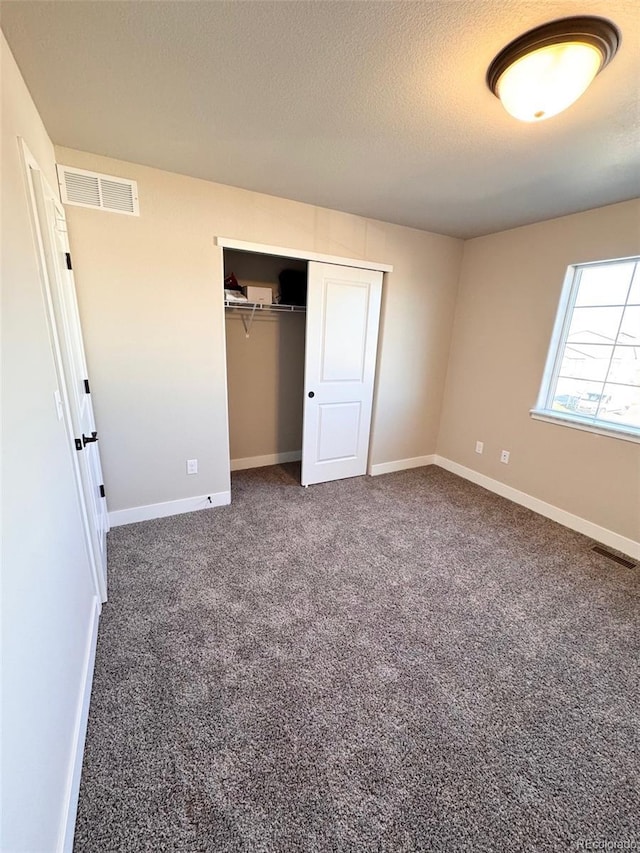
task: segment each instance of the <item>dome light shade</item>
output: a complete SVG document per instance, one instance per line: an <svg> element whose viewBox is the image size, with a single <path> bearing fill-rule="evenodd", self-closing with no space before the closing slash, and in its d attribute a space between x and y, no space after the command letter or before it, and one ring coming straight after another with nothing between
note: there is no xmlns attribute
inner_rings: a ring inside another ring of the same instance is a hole
<svg viewBox="0 0 640 853"><path fill-rule="evenodd" d="M548 118L564 110L584 93L600 69L603 57L593 46L581 43L554 45L537 50L523 57L507 68L498 80L497 93L504 107L512 116L523 121L532 122Z"/></svg>
<svg viewBox="0 0 640 853"><path fill-rule="evenodd" d="M559 113L576 101L585 91L595 77L615 55L620 41L620 33L610 21L595 17L574 17L554 21L530 31L507 45L492 62L487 74L487 83L492 92L501 100L506 110L517 119L527 122L541 121Z"/></svg>

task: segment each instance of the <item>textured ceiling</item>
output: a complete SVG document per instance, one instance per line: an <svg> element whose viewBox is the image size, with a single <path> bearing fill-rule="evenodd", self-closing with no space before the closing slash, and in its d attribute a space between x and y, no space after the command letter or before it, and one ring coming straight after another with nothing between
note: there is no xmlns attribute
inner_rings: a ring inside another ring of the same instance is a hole
<svg viewBox="0 0 640 853"><path fill-rule="evenodd" d="M49 132L56 144L449 235L468 237L640 196L640 5L623 0L570 2L501 0L456 0L452 2L349 2L271 2L108 2L16 0L2 3L1 25ZM600 14L615 21L623 33L621 52L582 98L566 113L537 125L523 124L508 116L483 81L491 59L510 39L545 21L572 14Z"/></svg>

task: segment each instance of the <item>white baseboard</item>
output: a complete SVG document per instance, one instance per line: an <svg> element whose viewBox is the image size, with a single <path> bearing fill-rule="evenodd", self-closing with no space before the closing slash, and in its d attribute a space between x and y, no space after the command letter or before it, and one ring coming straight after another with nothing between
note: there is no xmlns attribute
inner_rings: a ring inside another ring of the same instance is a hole
<svg viewBox="0 0 640 853"><path fill-rule="evenodd" d="M640 559L640 543L564 510L480 473L436 454L435 464L457 475L548 518L635 559Z"/></svg>
<svg viewBox="0 0 640 853"><path fill-rule="evenodd" d="M109 522L112 527L201 510L227 505L231 503L231 491L225 491L205 495L153 504L134 507L126 509L109 512Z"/></svg>
<svg viewBox="0 0 640 853"><path fill-rule="evenodd" d="M291 451L267 455L235 459L230 462L231 471L237 471L274 465L289 462L301 461L302 456L301 451Z"/></svg>
<svg viewBox="0 0 640 853"><path fill-rule="evenodd" d="M371 476L375 476L435 464L436 456L434 454L429 455L398 460L390 462L372 465L369 472Z"/></svg>
<svg viewBox="0 0 640 853"><path fill-rule="evenodd" d="M100 607L99 599L95 596L88 630L83 673L78 699L70 765L58 844L56 848L59 853L72 853L84 750L95 660Z"/></svg>

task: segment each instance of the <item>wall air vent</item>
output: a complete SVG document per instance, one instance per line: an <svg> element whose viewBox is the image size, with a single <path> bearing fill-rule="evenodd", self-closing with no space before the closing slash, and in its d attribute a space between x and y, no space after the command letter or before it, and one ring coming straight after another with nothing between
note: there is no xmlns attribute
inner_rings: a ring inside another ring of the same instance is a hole
<svg viewBox="0 0 640 853"><path fill-rule="evenodd" d="M102 174L57 164L57 170L62 202L68 204L130 215L139 216L137 185L135 181Z"/></svg>

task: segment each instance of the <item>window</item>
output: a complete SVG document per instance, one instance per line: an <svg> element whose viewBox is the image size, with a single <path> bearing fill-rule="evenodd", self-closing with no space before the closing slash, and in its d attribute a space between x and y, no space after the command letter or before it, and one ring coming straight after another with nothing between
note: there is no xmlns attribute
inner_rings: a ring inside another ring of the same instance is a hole
<svg viewBox="0 0 640 853"><path fill-rule="evenodd" d="M532 416L640 442L640 257L619 260L575 265L568 268L539 397Z"/></svg>

